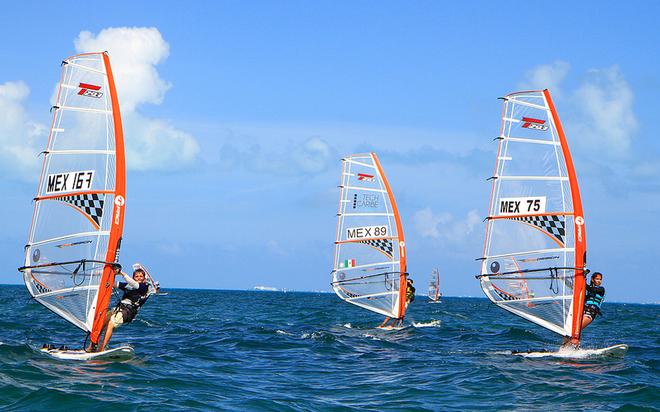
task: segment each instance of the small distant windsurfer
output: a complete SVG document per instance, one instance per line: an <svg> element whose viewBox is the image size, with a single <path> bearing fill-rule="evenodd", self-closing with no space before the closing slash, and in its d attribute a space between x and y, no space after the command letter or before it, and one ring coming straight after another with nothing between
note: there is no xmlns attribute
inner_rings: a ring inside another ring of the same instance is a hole
<svg viewBox="0 0 660 412"><path fill-rule="evenodd" d="M415 289L413 285L413 280L408 277L406 284L406 302L405 307L406 305L406 309L410 303L415 300ZM405 315L400 318L396 318L386 317L382 324L378 328L385 328L390 321L392 321L391 327L402 327Z"/></svg>
<svg viewBox="0 0 660 412"><path fill-rule="evenodd" d="M601 313L600 308L604 300L605 293L605 289L602 285L602 280L603 276L601 272L596 272L591 275L590 283L586 285L584 308L581 329L583 330ZM569 346L576 347L576 345L570 341L569 337L565 337L563 347L567 347Z"/></svg>
<svg viewBox="0 0 660 412"><path fill-rule="evenodd" d="M113 333L114 329L120 326L131 322L136 316L140 307L144 305L149 296L149 288L146 279L145 271L141 268L134 269L132 279L118 267L116 269L115 276L123 276L124 282L117 282L114 287L125 292L115 308L111 309L107 312L104 328L104 335L102 343L98 350L99 352L104 351ZM94 344L90 350L95 351Z"/></svg>

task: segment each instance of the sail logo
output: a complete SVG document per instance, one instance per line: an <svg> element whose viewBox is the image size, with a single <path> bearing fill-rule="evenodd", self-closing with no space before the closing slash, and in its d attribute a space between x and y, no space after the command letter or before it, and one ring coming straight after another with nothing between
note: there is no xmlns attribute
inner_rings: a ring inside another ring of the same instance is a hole
<svg viewBox="0 0 660 412"><path fill-rule="evenodd" d="M359 196L356 192L353 197L353 201L352 205L353 209L360 208L360 207L377 208L379 205L379 195L365 194Z"/></svg>
<svg viewBox="0 0 660 412"><path fill-rule="evenodd" d="M528 117L524 117L523 116L522 121L523 122L522 127L525 128L543 131L549 130L547 125L545 125L546 120L537 119Z"/></svg>
<svg viewBox="0 0 660 412"><path fill-rule="evenodd" d="M347 240L362 239L376 238L385 237L388 235L388 230L387 226L368 226L364 227L346 228L346 236Z"/></svg>
<svg viewBox="0 0 660 412"><path fill-rule="evenodd" d="M46 194L59 193L73 191L82 191L91 190L94 174L93 169L88 171L80 171L64 173L50 174L47 176Z"/></svg>
<svg viewBox="0 0 660 412"><path fill-rule="evenodd" d="M101 86L94 85L85 83L79 83L80 90L78 93L78 95L95 98L99 98L103 96L103 92L100 92Z"/></svg>
<svg viewBox="0 0 660 412"><path fill-rule="evenodd" d="M375 181L375 176L373 175L366 174L362 173L358 173L357 175L357 179L360 181L371 182Z"/></svg>
<svg viewBox="0 0 660 412"><path fill-rule="evenodd" d="M115 211L114 223L118 226L120 222L121 210L125 203L125 200L123 196L119 195L118 197L117 195L114 202L116 206Z"/></svg>
<svg viewBox="0 0 660 412"><path fill-rule="evenodd" d="M577 229L577 237L579 242L582 242L582 228L584 224L584 219L582 216L578 216L575 218L575 222Z"/></svg>
<svg viewBox="0 0 660 412"><path fill-rule="evenodd" d="M545 213L546 207L546 196L541 197L521 197L501 198L499 204L499 215L537 214L541 213Z"/></svg>
<svg viewBox="0 0 660 412"><path fill-rule="evenodd" d="M348 268L352 268L356 266L356 260L354 259L347 259L349 260L344 260L340 262L339 263L339 268L341 269Z"/></svg>

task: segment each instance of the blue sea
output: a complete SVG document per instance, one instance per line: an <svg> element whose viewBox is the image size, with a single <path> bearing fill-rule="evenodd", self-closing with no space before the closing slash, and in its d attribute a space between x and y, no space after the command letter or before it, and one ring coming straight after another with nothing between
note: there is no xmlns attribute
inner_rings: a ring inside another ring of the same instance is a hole
<svg viewBox="0 0 660 412"><path fill-rule="evenodd" d="M81 347L84 334L30 299L23 286L0 286L0 410L89 410L372 410L657 410L660 406L660 305L604 303L604 315L584 331L583 347L597 348L625 342L630 348L624 357L600 357L577 359L542 358L530 359L512 355L511 350L557 350L560 338L495 307L482 298L445 298L441 304L430 304L420 295L411 305L404 330L384 331L374 328L383 318L339 300L334 294L198 290L170 290L167 296L152 296L135 321L117 330L111 344L127 343L134 347L137 355L127 362L79 362L54 360L37 351L44 342Z"/></svg>

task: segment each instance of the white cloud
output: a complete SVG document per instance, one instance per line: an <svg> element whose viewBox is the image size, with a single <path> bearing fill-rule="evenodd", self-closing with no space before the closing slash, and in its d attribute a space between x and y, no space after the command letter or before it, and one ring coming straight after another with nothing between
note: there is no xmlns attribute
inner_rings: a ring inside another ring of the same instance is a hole
<svg viewBox="0 0 660 412"><path fill-rule="evenodd" d="M569 63L562 61L556 61L550 64L540 65L527 72L525 75L525 80L518 86L522 90L536 90L549 89L555 98L561 98L562 92L560 85L561 83L569 72L570 67Z"/></svg>
<svg viewBox="0 0 660 412"><path fill-rule="evenodd" d="M24 107L24 102L30 92L28 87L23 81L0 83L0 166L3 176L31 180L35 178L41 159L38 154L41 149L37 148L37 141L42 142L48 127L31 121Z"/></svg>
<svg viewBox="0 0 660 412"><path fill-rule="evenodd" d="M155 67L169 56L169 45L156 28L132 28L123 27L103 29L97 36L87 31L81 32L74 43L78 53L102 51L109 51L113 72L116 82L123 119L127 162L127 167L136 170L168 170L184 168L195 163L200 150L197 142L192 135L178 129L166 120L146 117L137 111L140 106L146 104L160 104L171 84L162 79Z"/></svg>
<svg viewBox="0 0 660 412"><path fill-rule="evenodd" d="M587 145L599 153L617 157L627 155L631 146L633 137L638 127L638 122L633 110L634 94L617 66L605 69L593 69L589 71L585 82L578 88L574 94L575 109L577 113L577 117L572 125L574 129L574 134L580 138L581 144Z"/></svg>
<svg viewBox="0 0 660 412"><path fill-rule="evenodd" d="M131 28L123 27L103 29L96 37L88 31L82 31L74 42L76 50L80 53L104 51L108 51L111 59L112 68L116 83L122 111L132 112L141 104L147 103L160 104L171 84L161 79L155 67L169 56L169 45L162 37L159 31L155 28Z"/></svg>
<svg viewBox="0 0 660 412"><path fill-rule="evenodd" d="M258 143L245 143L241 145L230 143L223 145L220 151L220 163L224 169L228 170L240 168L259 173L271 173L281 175L289 175L302 173L311 174L321 173L329 168L331 163L336 161L337 155L335 149L322 139L317 137L310 137L301 143L293 142L274 148L266 149Z"/></svg>
<svg viewBox="0 0 660 412"><path fill-rule="evenodd" d="M413 223L416 231L422 236L446 241L450 243L460 243L466 240L473 231L476 225L482 222L476 210L470 210L464 219L457 219L450 213L446 212L434 213L429 207L416 212L413 218Z"/></svg>

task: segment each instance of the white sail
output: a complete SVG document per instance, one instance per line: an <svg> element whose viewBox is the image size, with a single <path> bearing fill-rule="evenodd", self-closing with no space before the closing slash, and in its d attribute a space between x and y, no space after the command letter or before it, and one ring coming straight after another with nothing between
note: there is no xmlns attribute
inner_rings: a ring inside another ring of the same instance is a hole
<svg viewBox="0 0 660 412"><path fill-rule="evenodd" d="M406 258L404 236L397 208L391 189L378 160L374 153L352 155L342 159L342 173L335 250L334 267L332 273L332 286L337 295L345 301L386 316L400 318L405 312Z"/></svg>
<svg viewBox="0 0 660 412"><path fill-rule="evenodd" d="M123 225L125 197L125 175L123 137L118 103L108 56L104 53L91 53L70 57L62 62L62 75L55 105L52 126L44 155L44 159L25 256L25 266L21 268L27 289L37 301L81 329L98 335L109 302L114 275L113 266L118 254Z"/></svg>
<svg viewBox="0 0 660 412"><path fill-rule="evenodd" d="M431 278L429 283L428 296L431 301L436 302L440 301L440 277L438 269L434 269L432 273Z"/></svg>
<svg viewBox="0 0 660 412"><path fill-rule="evenodd" d="M497 138L499 145L492 190L480 279L482 288L488 298L502 308L559 334L579 339L583 300L586 239L582 209L577 181L563 131L548 91L517 92L504 97L501 132Z"/></svg>

